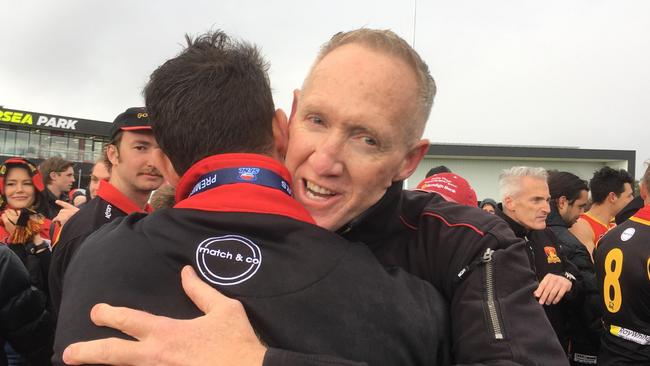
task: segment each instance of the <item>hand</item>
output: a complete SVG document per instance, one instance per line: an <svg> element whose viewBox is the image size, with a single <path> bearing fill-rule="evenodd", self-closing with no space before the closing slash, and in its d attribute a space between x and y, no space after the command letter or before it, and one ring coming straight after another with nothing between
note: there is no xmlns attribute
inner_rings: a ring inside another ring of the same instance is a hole
<svg viewBox="0 0 650 366"><path fill-rule="evenodd" d="M534 297L539 298L539 304L545 305L557 304L563 297L567 293L572 289L572 282L568 279L562 276L548 273L543 279L534 293Z"/></svg>
<svg viewBox="0 0 650 366"><path fill-rule="evenodd" d="M178 320L146 313L141 311L101 304L95 305L91 311L91 319L97 326L105 326L117 329L137 339L132 341L115 338L102 339L72 344L64 350L63 359L66 364L153 365L175 366L180 365L262 365L266 349L259 341L247 318L244 308L239 301L226 297L199 279L191 266L185 266L181 273L183 287L186 293L195 304L205 315L194 319L186 320Z"/></svg>
<svg viewBox="0 0 650 366"><path fill-rule="evenodd" d="M73 205L61 200L56 200L55 203L61 207L62 207L58 214L52 221L58 222L63 226L69 219L72 216L79 211L79 208Z"/></svg>
<svg viewBox="0 0 650 366"><path fill-rule="evenodd" d="M1 217L0 217L3 223L5 229L11 236L15 231L15 224L17 221L19 216L19 212L16 210L11 209L7 209L2 213Z"/></svg>

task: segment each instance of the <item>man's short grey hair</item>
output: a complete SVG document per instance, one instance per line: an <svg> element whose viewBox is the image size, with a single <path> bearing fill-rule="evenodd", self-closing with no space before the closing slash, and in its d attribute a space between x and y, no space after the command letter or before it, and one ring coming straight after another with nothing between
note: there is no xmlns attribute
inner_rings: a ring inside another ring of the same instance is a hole
<svg viewBox="0 0 650 366"><path fill-rule="evenodd" d="M437 88L428 66L419 55L406 41L391 30L381 29L360 28L355 30L337 33L327 42L321 48L316 60L312 66L303 85L303 90L311 75L313 70L320 61L331 52L340 47L349 44L356 44L384 54L393 56L409 65L415 74L417 82L418 94L417 105L406 131L406 139L410 143L420 139L423 134L425 126L430 114Z"/></svg>
<svg viewBox="0 0 650 366"><path fill-rule="evenodd" d="M517 166L502 171L499 177L499 185L500 195L502 202L507 197L515 197L521 190L521 179L524 177L530 177L546 181L548 177L547 171L543 168L539 167Z"/></svg>

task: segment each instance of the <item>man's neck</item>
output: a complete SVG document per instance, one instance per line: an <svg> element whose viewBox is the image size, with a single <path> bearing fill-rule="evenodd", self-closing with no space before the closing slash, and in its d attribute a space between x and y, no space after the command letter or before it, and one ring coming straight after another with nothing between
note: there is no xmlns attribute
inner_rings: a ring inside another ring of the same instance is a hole
<svg viewBox="0 0 650 366"><path fill-rule="evenodd" d="M608 206L604 204L594 204L591 208L587 213L588 214L596 219L602 223L606 225L615 217L612 215L610 210Z"/></svg>
<svg viewBox="0 0 650 366"><path fill-rule="evenodd" d="M59 188L54 185L48 183L47 188L58 200L58 197L60 197L62 192Z"/></svg>
<svg viewBox="0 0 650 366"><path fill-rule="evenodd" d="M506 216L515 223L520 226L523 230L527 232L531 231L531 229L514 218L514 214L508 210L504 207L503 212L505 216Z"/></svg>
<svg viewBox="0 0 650 366"><path fill-rule="evenodd" d="M148 201L150 195L150 191L144 191L131 189L133 188L114 175L109 179L109 183L115 187L119 191L140 208L143 209L145 208Z"/></svg>

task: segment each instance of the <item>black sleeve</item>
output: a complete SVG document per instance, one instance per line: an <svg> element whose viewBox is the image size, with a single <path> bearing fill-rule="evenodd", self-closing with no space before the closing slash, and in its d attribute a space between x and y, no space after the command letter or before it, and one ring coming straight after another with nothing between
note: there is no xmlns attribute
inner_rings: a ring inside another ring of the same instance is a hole
<svg viewBox="0 0 650 366"><path fill-rule="evenodd" d="M26 266L30 275L31 283L47 295L49 294L48 281L48 275L51 259L51 252L49 247L39 253L32 254L28 250L26 258ZM33 243L30 244L26 244L26 247L34 247ZM43 245L48 245L44 241Z"/></svg>
<svg viewBox="0 0 650 366"><path fill-rule="evenodd" d="M584 296L585 292L584 287L585 286L582 273L578 267L573 261L572 259L577 259L575 255L569 256L567 248L564 248L567 246L561 238L554 230L547 228L545 231L551 239L553 243L557 243L558 249L558 256L559 256L565 272L564 276L572 282L571 290L565 294L562 300L566 302L570 307L574 308L581 307L584 301Z"/></svg>
<svg viewBox="0 0 650 366"><path fill-rule="evenodd" d="M56 332L54 343L54 355L52 359L54 365L63 365L62 354L65 348L72 343L97 339L115 337L125 339L134 339L119 331L111 328L95 326L90 319L90 311L95 304L105 302L115 306L129 306L120 301L128 293L135 293L144 286L142 281L138 281L137 274L157 270L150 264L147 271L142 271L133 263L145 263L146 256L126 250L127 245L105 238L106 232L115 226L119 220L114 220L114 222L106 225L86 238L87 242L82 246L77 245L73 256L69 252L62 256L63 270L58 273L57 281L62 291L58 292L59 302ZM54 251L56 259L57 250L62 249L57 246Z"/></svg>
<svg viewBox="0 0 650 366"><path fill-rule="evenodd" d="M585 297L585 282L582 273L579 269L568 257L563 254L563 250L561 248L558 254L562 262L563 262L565 271L575 279L570 279L572 283L572 287L570 291L565 295L565 299L571 307L581 307L584 301Z"/></svg>
<svg viewBox="0 0 650 366"><path fill-rule="evenodd" d="M602 300L597 285L596 276L593 263L590 254L586 248L577 238L567 231L565 235L557 234L563 243L562 247L562 251L569 261L575 265L581 277L584 296L584 300L581 307L573 307L570 309L576 316L580 318L581 324L585 324L589 329L592 336L592 342L598 343L600 334L602 332L601 309L600 304Z"/></svg>
<svg viewBox="0 0 650 366"><path fill-rule="evenodd" d="M480 263L465 272L459 285L454 291L451 303L452 348L455 361L461 364L510 365L568 365L568 361L542 307L534 298L533 293L538 284L535 275L530 266L525 242L514 235L505 222L498 222L481 239L473 243L448 243L446 247L458 252L459 256L466 256L466 263ZM452 277L448 277L446 281L455 281L462 268L454 268L459 271ZM472 254L480 248L481 252L477 255ZM472 248L463 248L464 244Z"/></svg>
<svg viewBox="0 0 650 366"><path fill-rule="evenodd" d="M18 352L24 355L31 364L38 365L48 365L52 347L54 328L50 313L46 309L46 296L36 288L30 285L29 274L19 258L9 249L4 246L0 246L0 332Z"/></svg>
<svg viewBox="0 0 650 366"><path fill-rule="evenodd" d="M311 355L273 348L269 348L264 357L263 366L366 366L368 363L353 362L330 356L320 355Z"/></svg>
<svg viewBox="0 0 650 366"><path fill-rule="evenodd" d="M53 249L49 266L48 281L49 294L51 303L51 308L55 318L57 317L62 297L64 275L74 254L85 238L85 236L80 236L64 242L58 242Z"/></svg>

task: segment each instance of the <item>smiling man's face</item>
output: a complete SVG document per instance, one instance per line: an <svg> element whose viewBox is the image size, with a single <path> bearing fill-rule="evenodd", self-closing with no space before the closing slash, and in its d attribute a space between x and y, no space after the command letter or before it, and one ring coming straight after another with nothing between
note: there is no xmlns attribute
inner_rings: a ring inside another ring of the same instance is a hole
<svg viewBox="0 0 650 366"><path fill-rule="evenodd" d="M429 144L426 140L407 143L407 129L411 127L417 99L417 83L415 73L407 64L396 58L353 43L342 46L330 52L314 67L300 94L296 94L289 129L289 140L286 164L294 179L294 195L308 210L320 226L332 230L338 229L359 215L379 200L394 181L403 180L413 172L421 158L422 147Z"/></svg>

